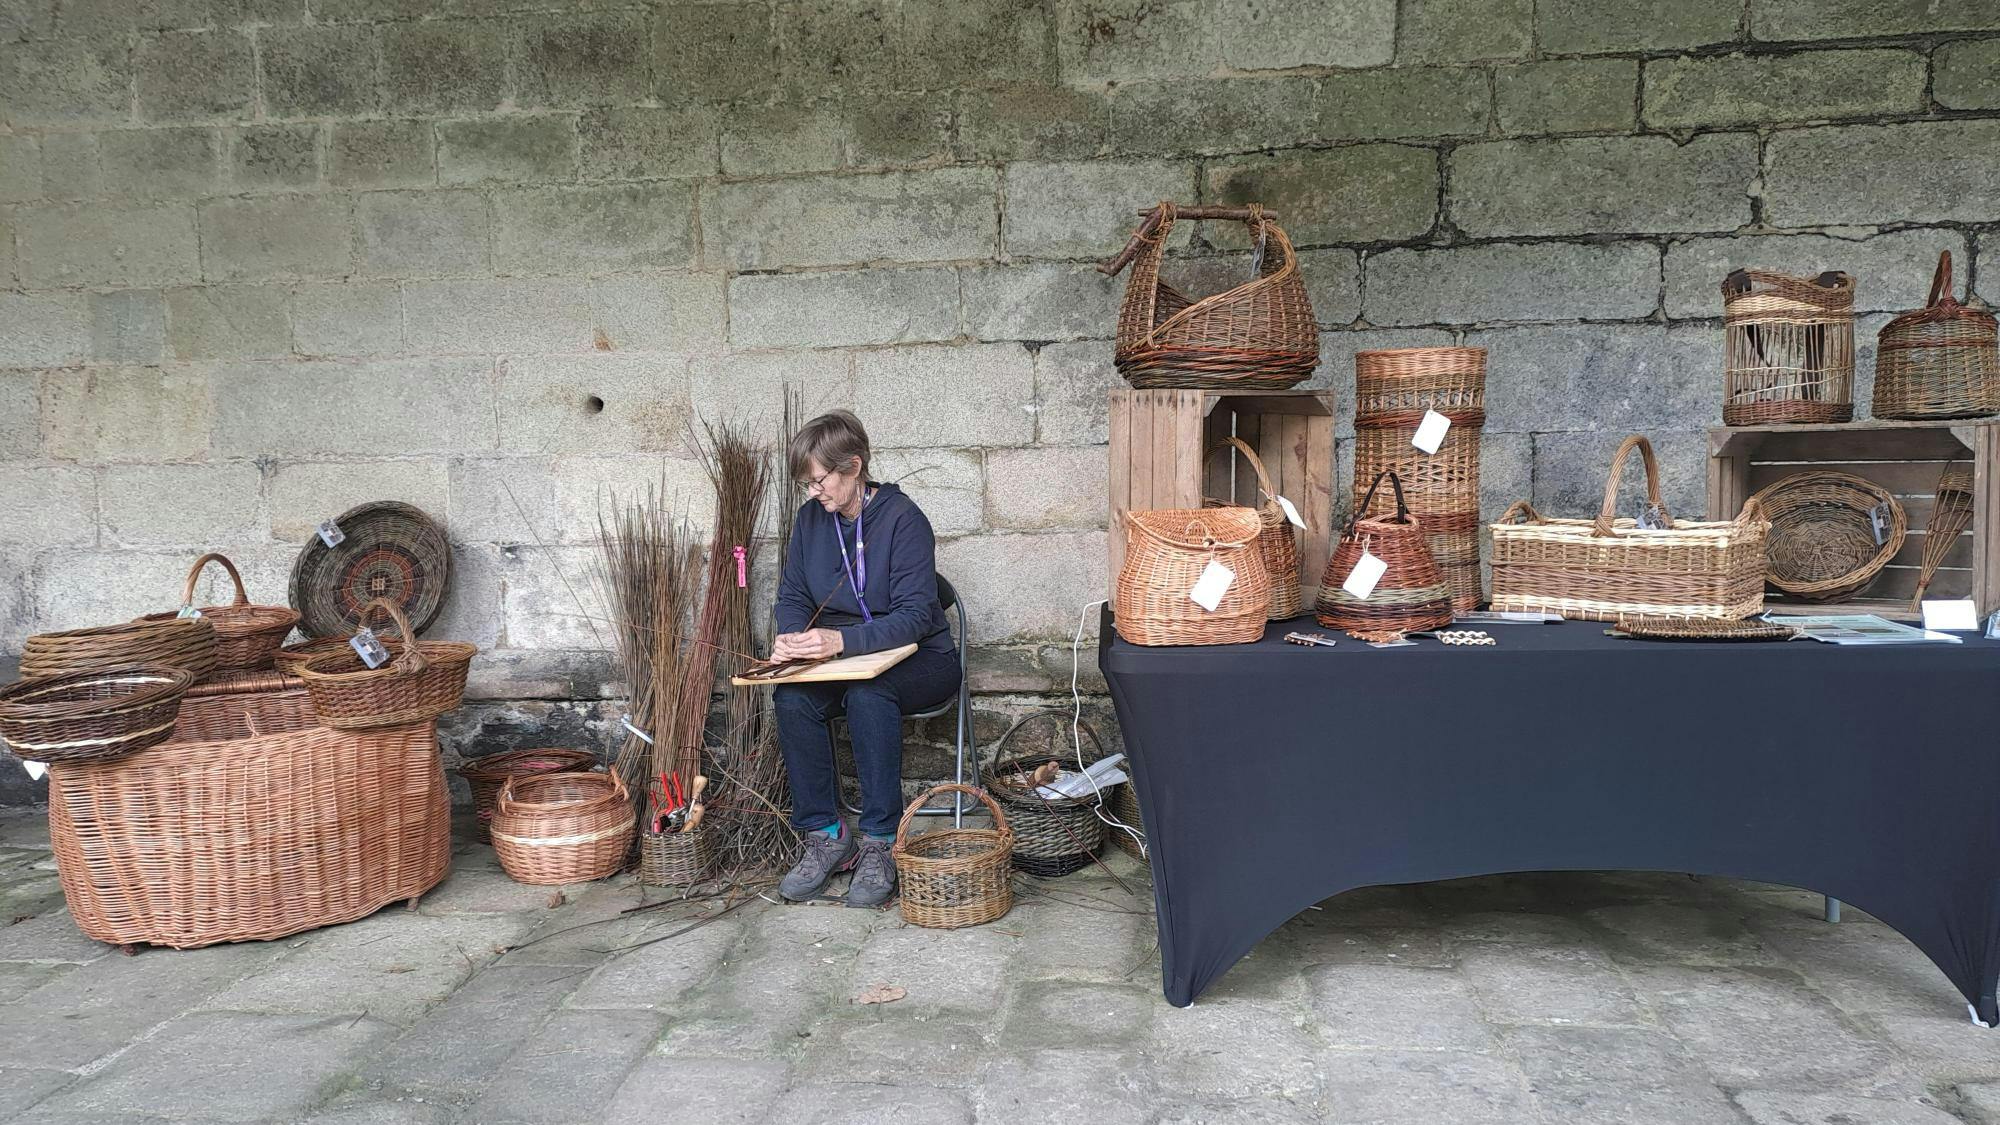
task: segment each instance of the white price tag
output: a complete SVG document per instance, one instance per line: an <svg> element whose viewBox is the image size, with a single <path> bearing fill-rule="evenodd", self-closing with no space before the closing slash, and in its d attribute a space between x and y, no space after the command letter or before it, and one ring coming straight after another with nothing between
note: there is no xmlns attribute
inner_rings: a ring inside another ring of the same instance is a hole
<svg viewBox="0 0 2000 1125"><path fill-rule="evenodd" d="M176 615L177 618L199 618L203 616L200 611L191 605L185 605L181 607Z"/></svg>
<svg viewBox="0 0 2000 1125"><path fill-rule="evenodd" d="M1428 454L1435 454L1441 445L1450 426L1450 419L1434 410L1427 410L1412 439L1412 445Z"/></svg>
<svg viewBox="0 0 2000 1125"><path fill-rule="evenodd" d="M339 546L345 539L344 532L334 519L328 519L319 525L317 532L318 536L327 548L332 548Z"/></svg>
<svg viewBox="0 0 2000 1125"><path fill-rule="evenodd" d="M389 660L390 655L377 636L369 629L363 628L350 640L350 644L367 668L372 669L378 668Z"/></svg>
<svg viewBox="0 0 2000 1125"><path fill-rule="evenodd" d="M1215 560L1210 560L1194 586L1189 592L1189 598L1207 611L1214 612L1234 579L1234 571Z"/></svg>
<svg viewBox="0 0 2000 1125"><path fill-rule="evenodd" d="M1925 600L1921 603L1923 626L1925 630L1944 631L1977 631L1980 627L1975 603L1969 599Z"/></svg>
<svg viewBox="0 0 2000 1125"><path fill-rule="evenodd" d="M48 767L44 763L28 760L23 760L23 766L30 779L34 781L39 781L46 775Z"/></svg>
<svg viewBox="0 0 2000 1125"><path fill-rule="evenodd" d="M1362 555L1342 585L1342 589L1357 599L1367 600L1386 570L1386 562L1364 549Z"/></svg>
<svg viewBox="0 0 2000 1125"><path fill-rule="evenodd" d="M1300 529L1306 529L1307 526L1293 503L1287 498L1281 495L1273 497L1281 508L1289 522Z"/></svg>

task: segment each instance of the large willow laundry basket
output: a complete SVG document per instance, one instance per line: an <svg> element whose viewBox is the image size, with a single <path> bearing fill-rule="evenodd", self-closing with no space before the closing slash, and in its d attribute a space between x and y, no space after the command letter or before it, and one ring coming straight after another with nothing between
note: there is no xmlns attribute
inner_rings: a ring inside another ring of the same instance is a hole
<svg viewBox="0 0 2000 1125"><path fill-rule="evenodd" d="M1375 480L1383 470L1393 470L1402 483L1410 511L1423 525L1430 554L1450 589L1454 613L1474 611L1484 599L1480 570L1479 480L1486 350L1473 347L1423 347L1359 351L1356 355L1356 437L1353 498L1357 506L1362 502L1363 480ZM1432 410L1448 419L1451 425L1437 451L1429 455L1411 443L1417 429Z"/></svg>
<svg viewBox="0 0 2000 1125"><path fill-rule="evenodd" d="M449 802L432 723L349 733L318 726L307 693L282 681L276 689L186 698L172 741L115 761L51 767L48 820L60 881L78 928L97 941L190 948L222 942L269 939L362 917L392 903L413 900L443 880L449 864Z"/></svg>
<svg viewBox="0 0 2000 1125"><path fill-rule="evenodd" d="M1843 423L1853 418L1854 323L1854 280L1844 273L1828 272L1813 278L1798 278L1759 270L1738 270L1724 280L1725 383L1724 424L1734 426L1786 423Z"/></svg>
<svg viewBox="0 0 2000 1125"><path fill-rule="evenodd" d="M1257 543L1261 528L1257 511L1245 508L1159 509L1124 513L1130 530L1126 555L1114 588L1114 624L1122 639L1139 645L1182 645L1252 643L1262 636L1268 616L1271 587ZM1236 575L1214 611L1208 611L1188 596L1211 560L1229 568Z"/></svg>
<svg viewBox="0 0 2000 1125"><path fill-rule="evenodd" d="M1661 500L1657 464L1649 440L1633 434L1616 451L1599 515L1593 520L1545 518L1525 501L1515 503L1492 527L1494 610L1552 612L1571 618L1612 621L1622 614L1738 618L1753 616L1762 609L1767 541L1771 525L1754 501L1747 502L1735 520L1708 522L1674 521ZM1644 458L1649 506L1657 513L1658 528L1640 529L1631 517L1614 518L1620 469L1635 448Z"/></svg>
<svg viewBox="0 0 2000 1125"><path fill-rule="evenodd" d="M1244 457L1255 474L1262 503L1255 508L1260 524L1257 546L1272 587L1268 620L1283 620L1297 615L1301 609L1300 560L1296 530L1287 518L1277 498L1277 492L1263 462L1249 444L1238 438L1230 437L1212 447L1209 454L1232 447ZM1204 498L1204 508L1235 507L1230 501Z"/></svg>
<svg viewBox="0 0 2000 1125"><path fill-rule="evenodd" d="M1873 396L1873 413L1877 418L1918 420L1976 417L2000 412L2000 326L1992 312L1960 304L1953 295L1951 254L1942 251L1925 308L1895 317L1879 333Z"/></svg>
<svg viewBox="0 0 2000 1125"><path fill-rule="evenodd" d="M1318 327L1294 251L1284 231L1256 203L1244 208L1179 206L1164 201L1150 210L1123 253L1099 268L1112 275L1135 261L1119 316L1114 353L1115 366L1132 386L1142 388L1235 388L1286 389L1309 377L1320 361ZM1179 217L1244 221L1261 252L1252 280L1211 296L1191 298L1160 279L1160 268L1172 228Z"/></svg>

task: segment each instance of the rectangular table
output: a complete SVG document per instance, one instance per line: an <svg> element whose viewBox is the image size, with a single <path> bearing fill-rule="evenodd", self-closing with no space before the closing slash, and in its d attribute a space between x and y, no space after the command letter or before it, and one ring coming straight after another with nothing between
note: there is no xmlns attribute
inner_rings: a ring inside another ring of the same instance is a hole
<svg viewBox="0 0 2000 1125"><path fill-rule="evenodd" d="M1284 644L1287 630L1321 631L1309 619L1271 623L1262 642L1240 646L1140 647L1116 638L1108 608L1100 619L1100 658L1135 771L1150 846L1166 999L1185 1006L1270 932L1306 907L1350 889L1519 871L1650 870L1725 876L1800 887L1852 903L1900 931L1939 965L1984 1023L2000 1022L1995 996L2000 950L2000 642L1968 637L1963 645L1840 647L1813 642L1693 643L1608 639L1602 623L1488 626L1497 646L1374 648L1340 634L1335 649Z"/></svg>

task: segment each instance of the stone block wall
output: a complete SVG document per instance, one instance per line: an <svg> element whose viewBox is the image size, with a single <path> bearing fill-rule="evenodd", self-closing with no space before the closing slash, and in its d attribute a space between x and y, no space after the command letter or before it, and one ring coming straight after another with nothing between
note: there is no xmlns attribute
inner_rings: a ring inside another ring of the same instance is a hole
<svg viewBox="0 0 2000 1125"><path fill-rule="evenodd" d="M1464 341L1490 349L1485 507L1529 496L1543 511L1580 512L1594 504L1613 445L1630 430L1655 436L1678 511L1702 507L1703 429L1720 418L1719 277L1739 264L1858 275L1864 411L1875 332L1891 313L1920 303L1939 249L1992 297L1986 262L2000 247L2000 7L1976 0L409 0L0 0L0 654L35 630L105 622L172 604L188 560L213 547L238 559L258 599L279 599L290 562L316 521L367 498L413 500L452 529L460 576L439 633L488 647L458 745L601 735L609 665L564 580L588 568L598 496L662 480L706 504L684 441L690 419L740 416L774 431L784 383L863 414L881 447L881 476L903 478L940 530L940 561L970 601L983 732L1066 687L1077 613L1103 590L1107 340L1123 283L1090 268L1121 245L1140 206L1162 198L1269 205L1299 243L1324 333L1320 375L1351 415L1352 353L1360 347ZM1212 226L1193 234L1176 269L1213 286L1247 274L1240 232Z"/></svg>

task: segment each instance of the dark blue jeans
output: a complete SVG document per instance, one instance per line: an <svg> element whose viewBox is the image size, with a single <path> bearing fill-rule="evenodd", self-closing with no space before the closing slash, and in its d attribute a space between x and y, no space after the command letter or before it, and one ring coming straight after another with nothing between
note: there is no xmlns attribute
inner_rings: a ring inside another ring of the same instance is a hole
<svg viewBox="0 0 2000 1125"><path fill-rule="evenodd" d="M931 709L955 695L962 675L956 654L920 649L873 680L777 685L773 693L780 742L792 789L792 825L803 832L829 827L839 818L839 790L829 719L845 714L863 802L859 830L868 836L893 836L901 816L902 722L906 714Z"/></svg>

